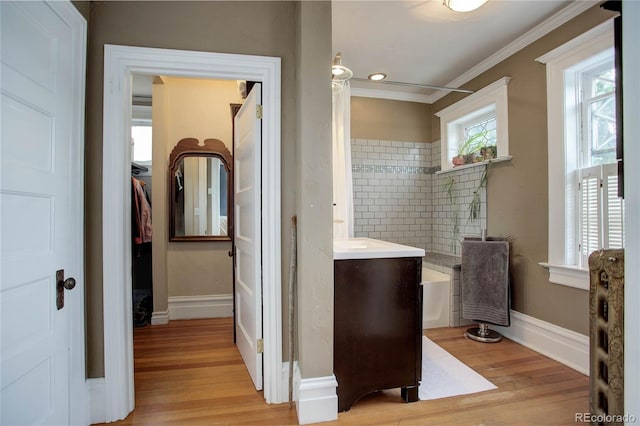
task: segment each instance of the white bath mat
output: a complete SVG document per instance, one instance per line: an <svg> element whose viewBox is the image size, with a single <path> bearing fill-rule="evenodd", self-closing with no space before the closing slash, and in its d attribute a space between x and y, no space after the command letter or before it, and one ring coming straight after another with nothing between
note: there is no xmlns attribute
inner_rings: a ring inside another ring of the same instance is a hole
<svg viewBox="0 0 640 426"><path fill-rule="evenodd" d="M423 335L422 352L422 380L419 389L419 400L426 400L436 399L479 392L495 389L497 387Z"/></svg>

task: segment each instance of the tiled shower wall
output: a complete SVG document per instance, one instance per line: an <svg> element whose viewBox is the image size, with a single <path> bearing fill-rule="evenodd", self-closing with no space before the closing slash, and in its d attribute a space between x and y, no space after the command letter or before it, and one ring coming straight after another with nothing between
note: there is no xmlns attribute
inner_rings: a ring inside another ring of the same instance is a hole
<svg viewBox="0 0 640 426"><path fill-rule="evenodd" d="M433 186L432 191L433 214L432 219L432 242L431 251L456 255L460 257L461 251L460 241L466 236L480 237L482 228L486 229L486 192L485 188L478 189L485 165L434 175L432 181ZM480 196L480 206L478 218L474 220L470 217L470 205L477 190ZM451 185L451 196L449 196L448 189Z"/></svg>
<svg viewBox="0 0 640 426"><path fill-rule="evenodd" d="M351 145L354 200L354 232L356 237L369 237L413 246L440 253L460 255L460 239L466 235L479 236L482 228L486 228L486 192L483 188L480 192L481 207L479 220L469 221L469 205L478 186L484 167L469 168L436 175L440 167L440 142L432 143L353 139ZM451 184L451 198L448 194L447 184Z"/></svg>
<svg viewBox="0 0 640 426"><path fill-rule="evenodd" d="M354 200L354 233L356 237L369 237L413 246L425 249L430 246L431 226L431 148L430 144L412 142L353 139L351 145Z"/></svg>

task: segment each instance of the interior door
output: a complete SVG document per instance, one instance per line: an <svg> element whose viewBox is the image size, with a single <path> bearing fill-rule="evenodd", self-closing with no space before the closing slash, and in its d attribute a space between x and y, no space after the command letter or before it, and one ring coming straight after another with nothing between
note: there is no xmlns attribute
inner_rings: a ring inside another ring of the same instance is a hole
<svg viewBox="0 0 640 426"><path fill-rule="evenodd" d="M255 84L236 116L234 120L234 217L235 263L235 321L236 343L257 390L261 390L263 386L263 367L262 350L259 343L262 338L261 222L261 119L257 109L261 107L261 84Z"/></svg>
<svg viewBox="0 0 640 426"><path fill-rule="evenodd" d="M82 191L77 191L77 183L82 181L81 140L74 131L82 117L74 116L74 95L85 86L80 83L75 58L85 54L75 51L77 31L54 10L59 6L38 2L2 2L0 6L1 22L1 106L2 110L0 207L1 265L0 302L1 306L1 424L10 425L42 424L69 425L71 397L70 377L76 377L77 369L85 369L82 362L70 371L70 326L82 327L82 322L70 324L70 306L58 310L56 302L57 288L56 271L64 269L65 279L74 276L81 279L83 258L81 244L75 244L82 236ZM73 302L80 303L68 290L63 290ZM83 353L84 348L74 348Z"/></svg>

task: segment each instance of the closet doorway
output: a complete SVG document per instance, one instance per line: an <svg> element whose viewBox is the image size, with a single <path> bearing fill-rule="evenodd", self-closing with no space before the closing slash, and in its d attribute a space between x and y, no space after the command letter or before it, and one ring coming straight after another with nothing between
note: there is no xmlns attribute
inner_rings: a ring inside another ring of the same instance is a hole
<svg viewBox="0 0 640 426"><path fill-rule="evenodd" d="M262 262L260 266L263 294L262 328L264 332L264 398L269 403L280 403L286 398L286 384L282 380L281 250L280 183L280 58L275 58L105 45L105 72L104 121L104 141L128 140L130 109L132 92L131 79L134 73L153 75L258 81L262 83L263 106L261 155L256 166L262 179L262 189L259 195L261 211L259 222L262 237L260 247ZM128 205L124 192L131 175L125 168L130 159L129 144L105 143L103 159L103 205L109 205L103 216L103 274L104 292L105 366L105 418L110 421L125 417L134 407L132 332L131 315L122 315L131 312L131 277L125 273L130 265L131 248L122 237L130 233L129 219L122 214Z"/></svg>
<svg viewBox="0 0 640 426"><path fill-rule="evenodd" d="M132 306L134 327L142 327L150 324L153 310L153 288L152 243L153 234L152 193L152 102L151 95L147 89L151 87L151 82L146 79L139 79L134 74L133 81L133 87L131 129L131 216L132 232L131 238L132 266Z"/></svg>
<svg viewBox="0 0 640 426"><path fill-rule="evenodd" d="M231 104L245 102L237 81L133 74L131 171L132 175L132 269L134 326L166 324L170 320L223 317L233 316L233 262L229 255L233 250L232 182L233 120ZM145 214L148 198L152 199L152 224L147 224L149 216ZM149 303L153 294L153 304Z"/></svg>

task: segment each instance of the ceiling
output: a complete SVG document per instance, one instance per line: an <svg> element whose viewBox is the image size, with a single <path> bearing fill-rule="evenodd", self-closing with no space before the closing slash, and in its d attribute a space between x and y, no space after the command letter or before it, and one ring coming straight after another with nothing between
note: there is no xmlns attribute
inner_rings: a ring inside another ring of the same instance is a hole
<svg viewBox="0 0 640 426"><path fill-rule="evenodd" d="M352 69L355 77L364 78L374 72L383 72L388 75L387 80L411 83L458 87L475 76L496 63L491 63L492 56L511 43L522 47L526 40L530 42L597 3L593 1L545 0L490 0L476 11L465 13L453 12L443 5L442 0L410 1L348 1L334 0L332 4L332 35L333 53L342 52L342 64ZM352 94L397 99L432 102L448 92L426 89L394 86L351 80Z"/></svg>
<svg viewBox="0 0 640 426"><path fill-rule="evenodd" d="M382 1L354 1L332 0L332 54L342 52L342 64L352 69L355 77L364 78L374 72L385 72L388 80L408 83L458 87L506 57L590 7L599 2L595 0L490 0L476 11L465 13L453 12L443 5L442 0ZM440 90L414 88L351 80L352 95L374 97L432 103L449 92ZM151 95L151 77L134 75L134 94Z"/></svg>

